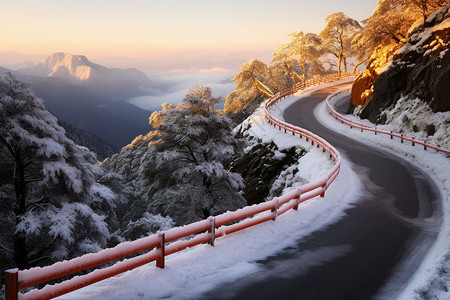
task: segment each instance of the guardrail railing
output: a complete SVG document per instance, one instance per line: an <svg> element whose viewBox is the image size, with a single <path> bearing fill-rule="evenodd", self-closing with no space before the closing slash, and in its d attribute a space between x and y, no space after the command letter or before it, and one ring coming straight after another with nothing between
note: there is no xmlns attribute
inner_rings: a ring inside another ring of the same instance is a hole
<svg viewBox="0 0 450 300"><path fill-rule="evenodd" d="M335 179L339 172L341 162L339 152L322 138L306 130L275 119L269 113L270 107L285 97L307 87L347 77L354 75L349 73L329 75L319 79L313 79L285 91L268 100L266 104L265 117L273 125L306 139L329 153L336 163L324 178L296 188L292 191L280 197L276 197L270 201L250 206L231 212L226 213L184 226L172 228L135 241L122 243L112 248L105 249L95 253L88 254L66 261L58 262L52 265L44 267L37 267L26 270L11 269L5 272L5 296L6 300L19 299L50 299L73 291L154 261L157 267L164 268L166 256L203 243L208 243L213 246L216 239L276 218L291 209L297 210L300 203L318 196L323 197L328 187ZM88 274L76 276L63 282L45 286L41 289L33 289L25 293L20 293L20 290L109 263L114 263L114 265L94 270ZM125 258L141 252L145 252L138 256Z"/></svg>
<svg viewBox="0 0 450 300"><path fill-rule="evenodd" d="M433 145L429 144L424 141L422 141L412 138L407 137L402 134L396 133L389 131L380 130L375 127L365 125L348 119L343 116L336 111L329 102L327 98L326 105L331 114L338 120L342 123L350 126L350 128L356 128L361 130L361 132L365 131L374 132L375 135L379 134L382 135L387 135L391 137L389 139L398 138L402 144L405 141L411 142L411 145L414 146L417 144L423 146L424 150L427 150L428 148L433 149L439 152L444 152L442 153L450 154L450 150L444 148L437 145Z"/></svg>

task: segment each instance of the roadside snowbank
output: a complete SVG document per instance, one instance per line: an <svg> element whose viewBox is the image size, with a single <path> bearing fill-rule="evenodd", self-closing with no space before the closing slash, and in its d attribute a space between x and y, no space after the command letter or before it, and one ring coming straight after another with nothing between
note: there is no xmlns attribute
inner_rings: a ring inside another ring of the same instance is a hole
<svg viewBox="0 0 450 300"><path fill-rule="evenodd" d="M167 257L165 270L159 269L152 263L63 296L58 299L83 299L87 298L106 299L193 299L221 284L230 284L259 271L260 267L256 261L264 259L279 252L315 231L333 223L345 216L345 210L351 207L363 192L362 183L359 178L353 171L348 160L343 157L340 174L327 191L324 198L315 198L300 205L298 211L292 210L281 216L274 222L268 222L216 240L215 247L200 245ZM298 170L296 184L315 180L325 175L334 164L328 156L305 141L291 135L282 133L264 121L264 107L263 105L241 125L245 128L251 126L248 133L265 142L273 142L280 148L288 148L298 146L306 149L309 152L299 159ZM291 103L296 96L284 101ZM288 191L292 187L288 187L284 192Z"/></svg>
<svg viewBox="0 0 450 300"><path fill-rule="evenodd" d="M425 150L421 147L414 147L409 143L401 144L399 140L391 140L388 136L382 135L375 135L368 132L361 133L359 129L351 129L348 125L342 124L333 117L326 108L325 103L321 103L315 110L315 115L320 122L329 128L356 140L365 142L369 144L381 147L394 155L404 158L427 171L440 189L442 204L443 223L438 237L435 243L430 249L426 257L399 298L400 300L419 299L449 299L450 277L450 158L444 154L435 151ZM341 91L332 95L328 98L331 105L350 96L349 91ZM395 122L391 125L376 126L378 128L384 130L397 132L399 125ZM375 126L366 120L362 120L352 115L345 115L346 118L370 126ZM399 108L394 108L393 115L397 112ZM410 136L408 132L406 135Z"/></svg>
<svg viewBox="0 0 450 300"><path fill-rule="evenodd" d="M381 112L381 116L386 118L387 125L377 125L377 128L381 130L392 131L396 133L401 133L408 137L427 142L432 145L437 145L449 149L450 147L450 112L433 112L428 103L416 98L412 99L408 97L401 97L393 106ZM375 127L366 119L361 120L360 118L353 115L346 115L347 119L358 122L362 121ZM339 98L350 96L350 91L342 91Z"/></svg>

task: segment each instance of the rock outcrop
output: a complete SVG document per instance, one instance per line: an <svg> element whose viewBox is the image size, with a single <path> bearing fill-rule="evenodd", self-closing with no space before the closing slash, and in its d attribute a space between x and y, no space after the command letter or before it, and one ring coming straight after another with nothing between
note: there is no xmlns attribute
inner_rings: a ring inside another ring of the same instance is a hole
<svg viewBox="0 0 450 300"><path fill-rule="evenodd" d="M348 110L351 110L356 107L363 107L368 101L372 96L374 91L373 88L374 84L380 73L384 71L386 66L391 59L393 54L397 48L395 44L392 44L387 46L382 47L378 47L372 54L366 68L355 80L352 86L351 95L351 104Z"/></svg>
<svg viewBox="0 0 450 300"><path fill-rule="evenodd" d="M245 155L236 159L231 166L231 171L239 173L243 176L245 187L243 191L243 196L246 200L248 205L258 204L265 201L273 188L273 184L281 172L298 160L305 152L303 149L299 150L294 147L289 149L280 150L273 142L270 144L255 143L252 147Z"/></svg>
<svg viewBox="0 0 450 300"><path fill-rule="evenodd" d="M373 94L361 112L360 116L366 118L375 123L384 123L385 121L381 112L389 107L393 107L401 97L407 97L413 99L418 98L428 103L433 112L444 112L450 110L450 9L450 5L429 16L424 23L419 24L416 28L411 31L408 41L403 47L396 52L389 67L376 78L373 87ZM362 77L361 82L369 80ZM362 89L356 85L354 89Z"/></svg>

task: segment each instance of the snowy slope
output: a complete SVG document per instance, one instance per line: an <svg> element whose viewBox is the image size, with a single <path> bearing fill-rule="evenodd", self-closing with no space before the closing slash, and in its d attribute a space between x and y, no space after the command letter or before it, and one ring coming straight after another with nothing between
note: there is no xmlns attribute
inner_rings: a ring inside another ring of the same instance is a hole
<svg viewBox="0 0 450 300"><path fill-rule="evenodd" d="M107 299L194 299L219 284L230 283L237 285L239 279L257 273L260 269L257 260L264 259L295 243L300 239L321 228L337 221L345 215L345 211L357 200L362 192L362 183L352 170L349 161L343 158L340 175L327 191L324 198L316 198L302 204L297 211L289 211L274 222L268 222L216 240L215 247L201 245L167 257L165 270L159 269L152 263L61 297L61 299L83 299L88 298ZM290 180L295 186L315 180L325 175L334 164L322 151L297 137L279 132L267 123L264 118L264 104L258 110L243 123L244 128L251 124L248 133L265 142L274 142L281 149L296 146L304 147L309 152L298 160L298 173ZM293 96L284 100L289 103L299 97ZM316 88L310 88L305 93L306 95ZM288 171L286 177L291 175ZM289 186L284 192L290 190Z"/></svg>

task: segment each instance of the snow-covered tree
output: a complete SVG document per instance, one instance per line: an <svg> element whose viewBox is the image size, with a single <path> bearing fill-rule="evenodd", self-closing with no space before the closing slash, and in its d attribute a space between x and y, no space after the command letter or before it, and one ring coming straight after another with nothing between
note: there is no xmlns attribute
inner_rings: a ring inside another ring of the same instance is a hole
<svg viewBox="0 0 450 300"><path fill-rule="evenodd" d="M216 114L215 109L221 98L213 97L209 87L200 87L189 91L182 103L175 108L166 109L160 112L162 123L158 126L152 123L159 133L150 138L152 144L145 156L146 163L143 167L149 187L147 194L149 205L155 212L170 216L179 223L186 223L206 218L213 215L244 206L245 201L238 191L243 187L242 177L238 174L230 172L225 167L242 148L242 142L231 135L232 123L227 117ZM150 118L151 121L158 118Z"/></svg>
<svg viewBox="0 0 450 300"><path fill-rule="evenodd" d="M57 119L46 110L42 100L32 94L28 85L18 81L11 73L0 76L0 195L2 227L0 231L0 243L10 255L16 267L23 269L37 265L43 265L58 260L98 250L105 246L110 235L105 214L113 218L114 195L111 190L95 182L96 178L101 172L94 154L86 148L75 144L65 136L64 129L57 124Z"/></svg>
<svg viewBox="0 0 450 300"><path fill-rule="evenodd" d="M369 55L378 47L394 47L398 48L406 42L408 31L420 16L419 12L413 7L411 0L380 0L377 4L376 8L369 19L367 21L364 29L358 39L358 44L370 49Z"/></svg>
<svg viewBox="0 0 450 300"><path fill-rule="evenodd" d="M103 184L109 187L117 196L116 203L116 215L119 225L113 235L113 241L118 242L124 240L134 240L147 235L172 227L173 221L169 216L163 217L148 211L148 202L144 195L148 188L143 182L143 166L145 163L145 154L148 150L149 146L149 138L157 133L157 131L151 131L146 135L135 138L132 143L123 148L121 152L103 161L102 168L107 172L98 180ZM162 120L155 113L153 121L157 123ZM164 103L162 107L168 107Z"/></svg>
<svg viewBox="0 0 450 300"><path fill-rule="evenodd" d="M274 55L272 62L269 66L269 67L274 68L282 68L286 74L290 76L292 81L297 82L302 81L303 77L299 74L301 74L301 69L296 59L290 56L289 56L285 53L277 52L278 49L274 52L273 57Z"/></svg>
<svg viewBox="0 0 450 300"><path fill-rule="evenodd" d="M429 15L438 9L445 6L449 4L450 2L449 0L404 0L407 2L411 2L418 10L422 16L424 24Z"/></svg>
<svg viewBox="0 0 450 300"><path fill-rule="evenodd" d="M263 83L267 74L267 65L261 61L257 59L253 59L248 62L241 65L241 71L237 73L233 79L237 86L245 86L252 85L262 94L269 98L273 96L274 93L272 91L268 86Z"/></svg>
<svg viewBox="0 0 450 300"><path fill-rule="evenodd" d="M322 48L325 53L333 54L338 60L338 72L341 73L341 65L343 65L346 72L347 70L347 59L351 50L351 42L354 32L360 29L361 27L357 21L347 16L341 12L337 12L331 14L326 17L326 25L319 35L322 41Z"/></svg>
<svg viewBox="0 0 450 300"><path fill-rule="evenodd" d="M236 89L227 96L224 109L227 112L238 111L249 102L261 95L266 98L271 98L274 94L271 88L264 83L266 81L268 74L268 66L258 59L253 59L248 62L243 64L240 66L241 70L234 76L233 80L235 83Z"/></svg>
<svg viewBox="0 0 450 300"><path fill-rule="evenodd" d="M273 54L273 62L276 62L280 64L285 68L286 72L300 80L306 80L308 76L308 68L311 74L318 73L321 65L319 58L321 54L319 49L320 41L319 37L315 34L311 33L304 33L301 31L298 31L288 34L293 38L289 43L281 45L277 48ZM303 78L296 73L293 67L292 59L295 59L300 67Z"/></svg>
<svg viewBox="0 0 450 300"><path fill-rule="evenodd" d="M292 76L285 68L285 67L278 63L273 63L268 66L268 75L266 81L269 86L273 87L273 90L277 92L285 90L295 84L299 80L295 80Z"/></svg>
<svg viewBox="0 0 450 300"><path fill-rule="evenodd" d="M367 62L371 54L372 50L364 43L363 32L363 28L361 28L361 30L357 32L354 33L351 40L351 46L352 56L354 56L356 60L356 63L354 67L354 72L356 72L357 68L361 65Z"/></svg>
<svg viewBox="0 0 450 300"><path fill-rule="evenodd" d="M398 49L404 45L408 38L408 33L411 27L416 23L423 21L433 12L440 7L448 5L449 0L382 0L377 3L376 8L370 17L364 23L364 29L353 38L352 47L359 62L366 61L374 54L378 56L381 54L390 56Z"/></svg>
<svg viewBox="0 0 450 300"><path fill-rule="evenodd" d="M128 212L124 219L127 227L124 236L128 238L128 234L135 236L151 231L155 228L154 224L159 223L163 227L171 222L169 217L179 224L185 224L227 211L236 209L245 205L245 201L239 192L243 184L242 176L228 171L228 166L233 158L243 150L242 141L231 135L232 123L226 116L217 114L215 108L220 99L212 96L211 90L207 87L201 87L189 91L182 103L175 107L165 104L162 111L153 113L149 120L155 130L146 135L137 138L119 154L104 162L102 166L109 172L116 172L123 176L124 181L130 181L129 188L135 192L134 200L128 203Z"/></svg>

